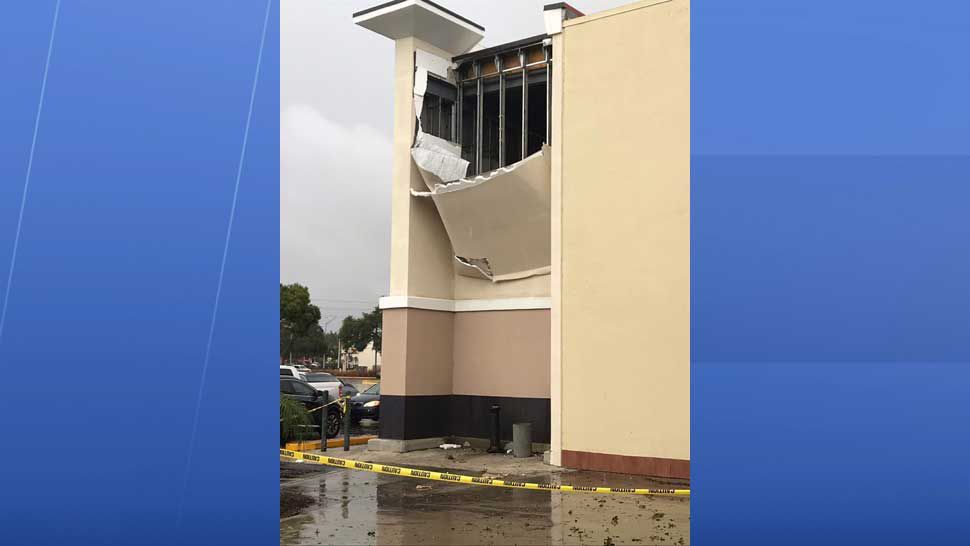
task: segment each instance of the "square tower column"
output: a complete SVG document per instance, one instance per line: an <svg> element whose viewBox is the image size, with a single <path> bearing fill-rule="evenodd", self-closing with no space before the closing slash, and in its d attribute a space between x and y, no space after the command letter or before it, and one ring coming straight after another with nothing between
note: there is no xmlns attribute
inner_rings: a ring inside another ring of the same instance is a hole
<svg viewBox="0 0 970 546"><path fill-rule="evenodd" d="M394 41L394 110L391 193L392 211L390 299L401 303L383 311L383 334L380 439L371 447L400 450L434 444L450 431L446 422L452 391L453 346L453 308L417 308L407 302L416 300L451 301L454 296L454 260L449 240L432 200L412 198L411 190L427 190L410 156L417 125L415 102L415 71L418 65L431 65L440 72L450 66L452 57L466 52L481 41L484 35L483 27L433 2L422 0L398 0L352 14L354 23Z"/></svg>

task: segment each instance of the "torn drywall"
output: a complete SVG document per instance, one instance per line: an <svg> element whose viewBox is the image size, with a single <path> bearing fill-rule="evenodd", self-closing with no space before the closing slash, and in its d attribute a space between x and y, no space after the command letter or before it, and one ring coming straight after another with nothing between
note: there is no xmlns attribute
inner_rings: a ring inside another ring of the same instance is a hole
<svg viewBox="0 0 970 546"><path fill-rule="evenodd" d="M412 149L412 156L417 166L435 180L441 183L462 179L466 174L469 162L461 158L459 145L444 139L427 134L419 129L415 141L415 145Z"/></svg>
<svg viewBox="0 0 970 546"><path fill-rule="evenodd" d="M415 49L415 65L445 80L451 80L450 70L452 65L451 61L420 49Z"/></svg>
<svg viewBox="0 0 970 546"><path fill-rule="evenodd" d="M413 96L415 114L417 118L419 133L421 129L421 118L423 107L424 96L427 90L428 72L426 68L419 67L415 69Z"/></svg>
<svg viewBox="0 0 970 546"><path fill-rule="evenodd" d="M459 256L455 256L457 264L456 268L460 274L467 276L480 278L488 280L492 280L493 276L487 259L483 258L472 259Z"/></svg>
<svg viewBox="0 0 970 546"><path fill-rule="evenodd" d="M418 124L419 133L421 129L421 118L423 110L424 97L427 91L430 73L454 85L455 78L450 61L421 50L415 50L415 64L413 96L414 109Z"/></svg>
<svg viewBox="0 0 970 546"><path fill-rule="evenodd" d="M550 220L551 200L550 165L548 147L513 165L470 179L447 180L459 169L452 169L449 160L433 157L436 153L448 157L451 151L442 147L434 148L432 142L426 141L411 153L430 192L411 191L415 196L433 199L452 244L459 274L501 281L549 273L551 261Z"/></svg>
<svg viewBox="0 0 970 546"><path fill-rule="evenodd" d="M456 271L462 275L492 280L496 282L549 273L551 261L550 220L551 194L549 148L544 146L542 150L516 163L470 179L466 179L469 162L461 158L460 144L425 133L421 126L421 117L430 71L439 75L450 68L432 55L417 54L413 94L417 128L412 157L429 191L425 192L411 190L413 195L433 199L451 242L456 261Z"/></svg>

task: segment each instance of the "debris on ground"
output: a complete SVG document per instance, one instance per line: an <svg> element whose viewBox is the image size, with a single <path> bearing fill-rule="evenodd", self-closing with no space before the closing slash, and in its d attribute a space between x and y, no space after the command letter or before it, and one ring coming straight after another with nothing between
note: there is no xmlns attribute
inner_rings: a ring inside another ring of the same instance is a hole
<svg viewBox="0 0 970 546"><path fill-rule="evenodd" d="M681 545L690 543L690 499L594 495L555 495L413 480L405 476L378 475L316 465L281 463L281 546L335 543L332 534L342 537L342 543L373 544L378 534L381 542L404 544L432 544L446 537L450 543L482 543L535 544L548 542L553 535L564 544L608 545L633 544ZM361 449L350 455L355 460L468 475L478 478L580 485L621 485L637 487L663 487L649 478L608 476L598 472L551 469L538 466L533 459L513 459L506 455L487 454L479 449L434 448L400 455ZM307 508L293 503L286 491L306 494L302 502L313 501Z"/></svg>
<svg viewBox="0 0 970 546"><path fill-rule="evenodd" d="M446 443L444 444L439 445L439 448L447 450L450 449L459 449L463 446L457 444Z"/></svg>

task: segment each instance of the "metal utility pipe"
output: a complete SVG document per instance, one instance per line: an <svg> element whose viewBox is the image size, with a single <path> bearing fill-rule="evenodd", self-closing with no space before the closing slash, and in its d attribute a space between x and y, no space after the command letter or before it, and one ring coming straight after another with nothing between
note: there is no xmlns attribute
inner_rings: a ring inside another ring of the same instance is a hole
<svg viewBox="0 0 970 546"><path fill-rule="evenodd" d="M506 165L505 150L505 76L502 71L501 58L499 55L495 55L495 61L496 67L499 74L499 126L498 124L499 167L503 167Z"/></svg>
<svg viewBox="0 0 970 546"><path fill-rule="evenodd" d="M481 66L479 61L476 65L477 102L476 109L476 139L475 144L476 156L475 160L476 168L476 174L480 173L482 168L482 155L483 113L483 94L484 88L481 73Z"/></svg>
<svg viewBox="0 0 970 546"><path fill-rule="evenodd" d="M524 159L527 155L528 131L528 82L526 64L527 57L524 51L520 50L519 54L520 60L520 65L522 68L522 89L521 98L522 102L521 141L520 159Z"/></svg>

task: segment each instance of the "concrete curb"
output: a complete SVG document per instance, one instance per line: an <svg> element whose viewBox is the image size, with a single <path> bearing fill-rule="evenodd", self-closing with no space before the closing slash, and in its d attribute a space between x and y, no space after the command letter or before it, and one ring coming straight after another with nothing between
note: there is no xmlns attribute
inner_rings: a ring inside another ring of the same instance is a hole
<svg viewBox="0 0 970 546"><path fill-rule="evenodd" d="M311 440L302 442L286 442L285 449L293 451L306 451L319 450L322 448L320 440ZM371 440L378 437L370 434L363 436L358 436L350 438L350 445L361 445L366 444ZM342 447L343 445L343 437L329 439L327 442L328 449Z"/></svg>

